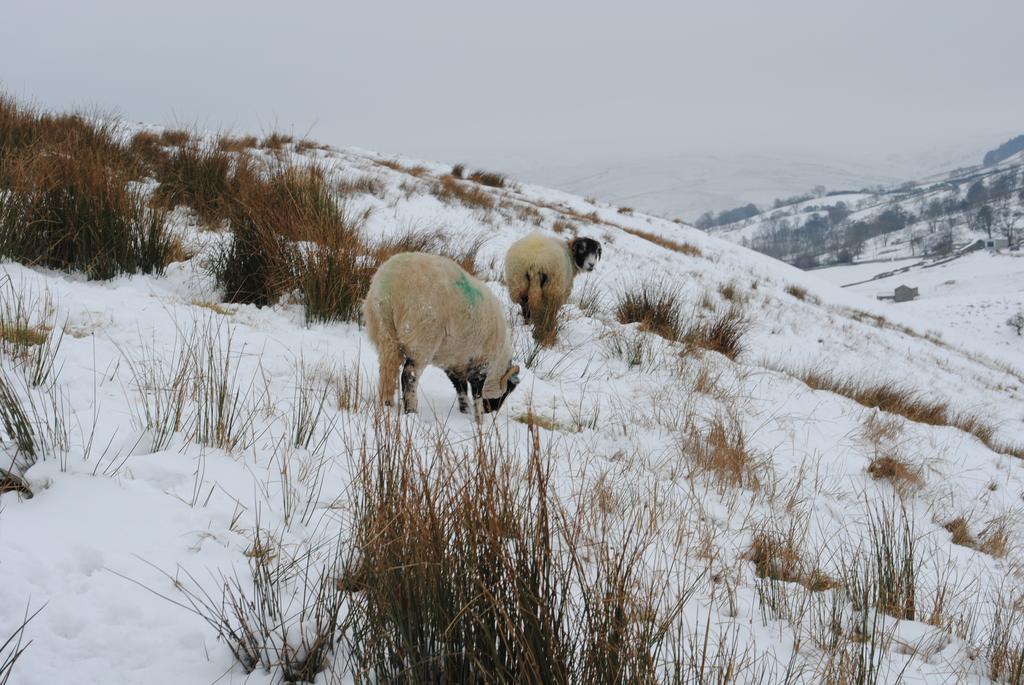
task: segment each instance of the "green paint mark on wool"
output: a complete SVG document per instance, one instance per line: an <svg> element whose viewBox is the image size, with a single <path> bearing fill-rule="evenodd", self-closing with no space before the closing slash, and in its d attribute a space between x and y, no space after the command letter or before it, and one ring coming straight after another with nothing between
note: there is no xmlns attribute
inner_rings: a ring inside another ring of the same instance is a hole
<svg viewBox="0 0 1024 685"><path fill-rule="evenodd" d="M475 287L470 283L466 274L462 273L455 282L455 286L461 291L467 302L470 308L474 308L483 298L483 294Z"/></svg>

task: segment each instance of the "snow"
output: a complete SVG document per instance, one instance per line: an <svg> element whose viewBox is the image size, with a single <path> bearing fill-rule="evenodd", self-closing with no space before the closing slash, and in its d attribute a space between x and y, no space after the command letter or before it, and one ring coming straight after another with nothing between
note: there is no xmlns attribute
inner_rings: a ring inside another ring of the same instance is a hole
<svg viewBox="0 0 1024 685"><path fill-rule="evenodd" d="M848 289L872 299L879 294L890 294L897 285L905 284L919 289L920 297L910 302L887 305L905 317L912 317L928 328L941 331L944 340L1003 358L1024 369L1024 342L1006 322L1013 314L1024 310L1024 255L1014 252L979 251L945 263L923 268L917 260L896 261L889 266L878 263L815 270L813 274L835 283L850 283L869 279L877 273L911 266L906 272L852 286Z"/></svg>
<svg viewBox="0 0 1024 685"><path fill-rule="evenodd" d="M557 347L542 351L500 413L485 419L521 455L530 440L519 418L529 410L553 419L556 430L541 432L545 445L558 445L555 488L565 498L587 490L602 473L618 501L639 506L656 490L668 502L649 572L678 574L708 567L683 615L694 629L734 630L743 647L785 665L798 638L784 620L762 625L753 567L742 557L757 521L806 515L809 545L830 569L866 535L866 504L890 499L893 489L864 472L875 448L859 436L872 411L827 391L814 391L781 369L827 368L874 380L895 379L965 411L982 408L1004 443L1024 443L1024 358L1001 319L1021 301L1024 261L980 254L913 276L922 300L896 307L872 301L869 293L891 286L891 280L842 290L838 271L806 273L688 227L638 213L630 216L559 191L523 184L518 189L490 190L510 203L538 207L547 228L565 207L582 216L596 210L601 223L581 223L581 233L604 242L602 263L575 283L600 294L595 317L570 304ZM0 642L20 621L25 604L46 607L27 629L31 642L11 683L271 683L274 674L246 674L206 622L180 605L184 601L171 579L190 574L209 592L218 592L220 575L244 569L256 526L279 533L284 546L299 549L347 531L354 450L370 423L376 382L376 355L356 323L304 326L300 305L209 307L219 300L199 257L172 266L165 277L131 276L103 282L7 263L0 267L15 285L51 295L59 322L67 322L54 393L62 403L69 448L38 462L25 474L36 496L0 495ZM922 597L949 578L972 591L983 624L996 588L1022 589L1013 571L1024 559L1018 543L1003 560L951 545L941 522L962 514L978 527L993 517L1019 510L1024 484L1024 465L958 429L899 420L901 453L927 466L924 488L905 502L920 537ZM188 342L215 339L224 351L229 336L240 391L253 423L233 452L193 443L180 433L158 453L139 422L142 398L132 368L152 357L166 370ZM388 235L411 227L487 238L478 260L484 278L509 307L517 359L529 353L529 337L497 279L506 247L536 227L503 208L490 215L438 202L420 181L374 163L380 157L358 149L316 154L341 177L375 174L387 183L386 198L356 197L353 210L374 209L364 229L371 236ZM702 297L726 307L718 288L734 283L753 322L744 353L735 363L713 352L680 357L679 349L649 335L650 363L632 369L608 351L605 338L635 329L618 324L611 313L615 296L631 283L654 280L673 286L698 317ZM721 487L689 471L679 450L683 424L692 415L699 424L723 413L740 422L751 449L768 462L762 491ZM317 449L293 448L288 440L298 369L362 369L364 406L351 412L332 406L316 433ZM901 644L938 640L942 649L889 651L885 667L913 684L960 678L986 683L983 665L967 657L971 646L924 623L892 621ZM428 368L419 382L419 414L402 419L421 440L442 429L454 440L470 439L478 428L456 409L455 394L442 372ZM682 255L624 231L626 227L697 246L704 256ZM214 240L177 213L178 228L199 245ZM709 561L693 552L702 533L710 534L718 553ZM287 475L318 459L321 465L312 480ZM892 326L866 320L857 310L887 317ZM707 393L696 390L701 375L716 379ZM710 576L729 579L729 601ZM803 301L785 291L793 284L808 289ZM295 503L313 502L310 516L295 513ZM450 167L424 163L432 175ZM974 353L979 337L988 354ZM937 327L943 338L925 336Z"/></svg>

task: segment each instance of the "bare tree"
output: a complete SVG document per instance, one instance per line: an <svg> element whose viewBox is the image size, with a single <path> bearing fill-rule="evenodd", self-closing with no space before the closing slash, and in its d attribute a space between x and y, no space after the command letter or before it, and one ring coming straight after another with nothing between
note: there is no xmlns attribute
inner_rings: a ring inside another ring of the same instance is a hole
<svg viewBox="0 0 1024 685"><path fill-rule="evenodd" d="M1013 327L1016 331L1018 336L1021 336L1024 331L1024 310L1018 312L1009 318L1006 323L1009 326Z"/></svg>
<svg viewBox="0 0 1024 685"><path fill-rule="evenodd" d="M1019 223L1024 215L1019 209L1006 205L1000 208L995 214L995 225L1000 234L1007 239L1008 246L1012 248L1015 244L1014 238L1017 232Z"/></svg>

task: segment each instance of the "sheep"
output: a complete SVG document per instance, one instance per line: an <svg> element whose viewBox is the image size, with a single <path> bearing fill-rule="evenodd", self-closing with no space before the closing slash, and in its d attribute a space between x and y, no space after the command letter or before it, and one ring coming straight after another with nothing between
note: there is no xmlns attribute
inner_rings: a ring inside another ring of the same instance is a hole
<svg viewBox="0 0 1024 685"><path fill-rule="evenodd" d="M381 403L392 405L400 370L403 406L406 414L417 411L416 386L420 370L427 365L441 367L455 386L461 412L468 413L467 386L473 394L474 414L497 411L518 383L519 367L512 364L512 352L508 328L500 301L489 288L450 259L436 255L406 252L394 255L382 264L373 276L362 308L369 337L379 355L379 390Z"/></svg>
<svg viewBox="0 0 1024 685"><path fill-rule="evenodd" d="M598 241L588 238L577 237L567 241L561 241L538 232L534 232L514 243L507 252L505 263L505 282L513 302L520 305L524 320L533 323L535 340L552 342L558 311L569 298L576 273L581 271L592 272L601 256L602 248Z"/></svg>

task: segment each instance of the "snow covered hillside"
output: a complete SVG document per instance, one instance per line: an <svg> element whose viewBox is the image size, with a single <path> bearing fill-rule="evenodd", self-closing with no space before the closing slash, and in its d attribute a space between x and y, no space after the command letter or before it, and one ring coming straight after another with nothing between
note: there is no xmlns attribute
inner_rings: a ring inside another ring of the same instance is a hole
<svg viewBox="0 0 1024 685"><path fill-rule="evenodd" d="M315 677L315 682L459 682L467 673L527 682L1020 683L1024 667L1024 359L996 345L983 354L966 335L926 312L923 322L743 247L686 226L545 188L454 171L446 165L289 141L204 138L198 144L292 169L316 166L368 246L431 235L423 244L461 253L506 305L522 382L500 411L477 422L458 412L453 388L440 369L426 369L419 383L419 414L399 417L376 407L377 358L357 320L310 321L313 291L297 286L266 306L232 303L214 274L241 229L201 218L216 198L181 194L166 219L181 248L161 275L136 273L101 279L7 260L0 265L1 406L9 477L0 494L0 645L35 610L22 635L30 643L11 669L10 683L269 683ZM604 256L594 273L579 276L554 346L537 348L500 282L504 253L512 242L534 230L600 239ZM174 150L189 139L119 123L117 136ZM515 531L471 544L487 525ZM159 180L147 175L139 191L160 198ZM445 562L421 562L421 540ZM510 643L478 635L517 635ZM521 589L541 577L537 593Z"/></svg>
<svg viewBox="0 0 1024 685"><path fill-rule="evenodd" d="M920 260L874 263L850 266L840 266L815 270L813 274L837 285L850 285L847 291L858 293L872 300L883 294L891 295L895 287L902 284L918 288L921 297L908 302L887 305L890 311L898 311L901 316L915 319L925 326L941 331L945 340L995 354L1019 366L1024 365L1024 341L1006 321L1024 309L1024 255L1012 252L995 253L985 250L932 266ZM889 277L874 279L876 275L894 272Z"/></svg>

